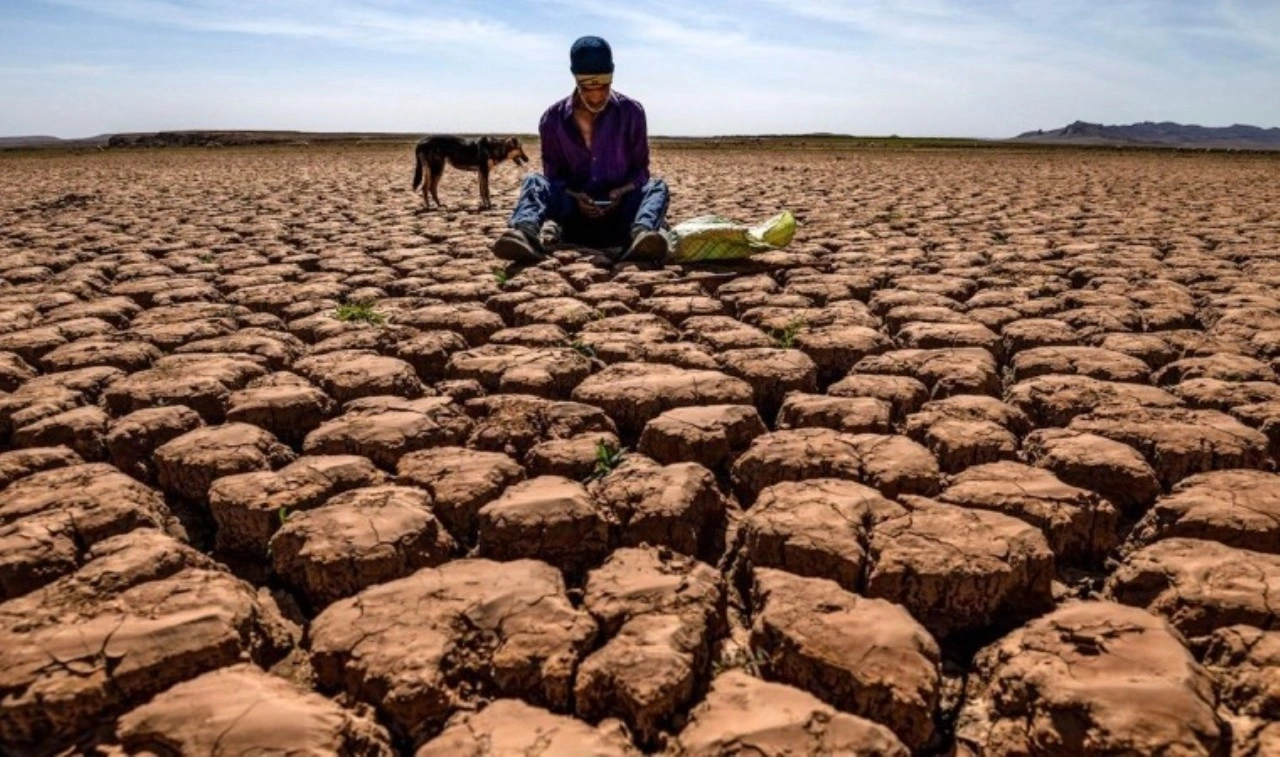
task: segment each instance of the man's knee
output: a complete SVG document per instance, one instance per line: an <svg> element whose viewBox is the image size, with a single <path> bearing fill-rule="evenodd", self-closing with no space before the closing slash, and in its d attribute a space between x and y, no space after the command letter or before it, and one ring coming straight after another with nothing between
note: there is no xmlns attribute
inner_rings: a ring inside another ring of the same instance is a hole
<svg viewBox="0 0 1280 757"><path fill-rule="evenodd" d="M642 191L646 193L653 192L660 192L665 194L669 194L669 189L667 184L663 179L657 178L651 178L644 186Z"/></svg>
<svg viewBox="0 0 1280 757"><path fill-rule="evenodd" d="M526 174L523 180L521 191L540 191L545 192L550 190L551 186L549 180L541 174L534 172Z"/></svg>

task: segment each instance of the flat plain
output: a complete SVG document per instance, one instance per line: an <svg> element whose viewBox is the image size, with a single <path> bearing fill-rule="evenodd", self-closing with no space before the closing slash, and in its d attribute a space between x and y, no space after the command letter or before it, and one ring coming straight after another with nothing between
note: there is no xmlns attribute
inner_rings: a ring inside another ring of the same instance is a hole
<svg viewBox="0 0 1280 757"><path fill-rule="evenodd" d="M653 168L673 188L672 221L711 212L752 223L789 208L801 221L794 244L735 267L618 265L570 248L538 267L508 270L488 252L514 201L521 176L506 164L491 179L496 210L479 212L475 177L448 170L440 189L447 208L425 212L409 187L412 145L22 152L0 156L0 752L15 753L599 754L1280 754L1280 159L1224 153L1050 149L850 149L818 143L659 146Z"/></svg>

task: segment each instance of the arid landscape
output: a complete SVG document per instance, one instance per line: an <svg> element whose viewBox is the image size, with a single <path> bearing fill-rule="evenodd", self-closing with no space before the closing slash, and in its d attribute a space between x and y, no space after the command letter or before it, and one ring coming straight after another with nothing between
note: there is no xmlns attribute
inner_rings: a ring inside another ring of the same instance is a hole
<svg viewBox="0 0 1280 757"><path fill-rule="evenodd" d="M794 244L735 267L615 267L572 249L535 268L507 269L488 251L514 201L521 175L507 163L491 177L495 210L479 212L475 177L449 170L440 187L446 209L427 212L411 189L412 144L19 152L0 156L0 752L5 754L700 755L1269 755L1280 754L1280 161L1264 155L1072 149L773 149L768 142L707 149L656 148L653 171L672 185L672 221L712 212L753 223L789 208L801 222Z"/></svg>

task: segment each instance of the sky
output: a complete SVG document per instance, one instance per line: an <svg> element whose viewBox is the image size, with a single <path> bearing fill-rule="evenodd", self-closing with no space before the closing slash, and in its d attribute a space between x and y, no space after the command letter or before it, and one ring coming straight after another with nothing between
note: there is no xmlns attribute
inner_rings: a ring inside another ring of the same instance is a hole
<svg viewBox="0 0 1280 757"><path fill-rule="evenodd" d="M543 109L571 91L567 52L574 38L591 33L608 38L615 52L615 89L644 103L653 135L710 135L832 132L865 135L1005 137L1080 120L1105 123L1167 120L1217 126L1239 123L1280 127L1280 0L505 0L2 0L0 15L0 135L89 136L104 133L182 129L275 129L433 133L533 133Z"/></svg>

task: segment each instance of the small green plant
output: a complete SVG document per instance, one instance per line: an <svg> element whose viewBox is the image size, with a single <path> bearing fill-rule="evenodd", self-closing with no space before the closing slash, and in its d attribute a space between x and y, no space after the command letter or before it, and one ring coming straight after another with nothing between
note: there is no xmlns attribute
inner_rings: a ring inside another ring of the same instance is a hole
<svg viewBox="0 0 1280 757"><path fill-rule="evenodd" d="M492 272L499 286L505 286L511 279L511 275L505 268L499 267L495 267Z"/></svg>
<svg viewBox="0 0 1280 757"><path fill-rule="evenodd" d="M998 245L1004 245L1008 243L1010 238L1007 232L1001 231L993 231L991 236L994 243Z"/></svg>
<svg viewBox="0 0 1280 757"><path fill-rule="evenodd" d="M215 258L211 253L205 253L198 256L198 261L203 264L210 264L214 262Z"/></svg>
<svg viewBox="0 0 1280 757"><path fill-rule="evenodd" d="M291 514L287 506L278 506L276 511L279 527L283 527L287 522ZM274 544L269 542L266 548L266 553L268 557L273 557L273 550Z"/></svg>
<svg viewBox="0 0 1280 757"><path fill-rule="evenodd" d="M807 324L801 319L796 319L789 323L780 330L774 330L772 334L775 344L779 347L785 349L792 349L795 345L797 337L802 333Z"/></svg>
<svg viewBox="0 0 1280 757"><path fill-rule="evenodd" d="M594 348L580 339L576 339L568 345L574 350L585 357L593 360L596 356L596 352Z"/></svg>
<svg viewBox="0 0 1280 757"><path fill-rule="evenodd" d="M588 476L587 482L602 479L622 464L627 452L625 448L619 447L606 440L597 440L596 446L595 461L593 472Z"/></svg>
<svg viewBox="0 0 1280 757"><path fill-rule="evenodd" d="M375 309L372 303L366 302L350 302L339 305L336 312L336 317L339 321L348 322L362 321L374 325L383 325L386 321L385 317Z"/></svg>

